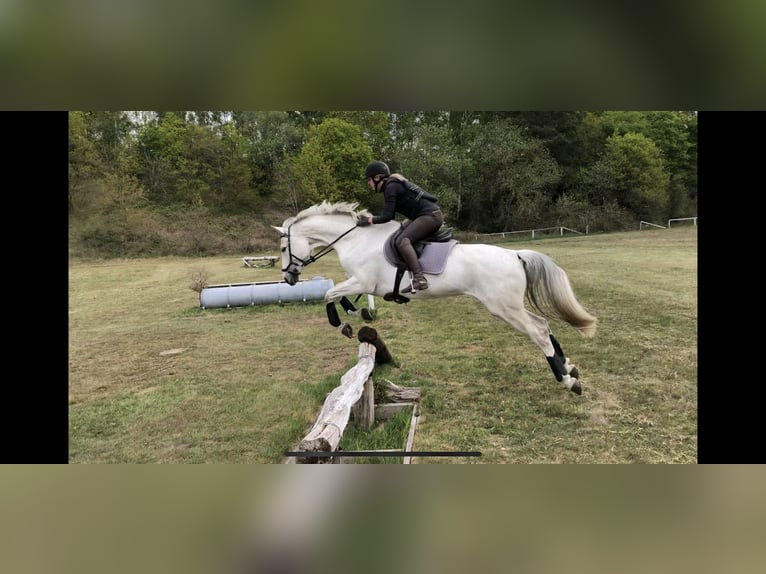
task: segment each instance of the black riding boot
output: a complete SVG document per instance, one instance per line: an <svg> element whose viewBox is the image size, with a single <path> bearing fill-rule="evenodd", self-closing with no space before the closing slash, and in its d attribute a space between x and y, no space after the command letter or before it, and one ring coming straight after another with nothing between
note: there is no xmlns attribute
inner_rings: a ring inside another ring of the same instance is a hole
<svg viewBox="0 0 766 574"><path fill-rule="evenodd" d="M422 272L417 255L412 245L409 241L402 241L399 246L399 251L402 258L405 262L413 275L412 284L412 292L428 289L428 283Z"/></svg>

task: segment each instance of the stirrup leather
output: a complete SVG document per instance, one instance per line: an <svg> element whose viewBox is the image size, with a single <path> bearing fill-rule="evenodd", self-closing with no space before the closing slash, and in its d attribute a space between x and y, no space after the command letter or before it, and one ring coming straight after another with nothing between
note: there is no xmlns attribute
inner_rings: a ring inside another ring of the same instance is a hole
<svg viewBox="0 0 766 574"><path fill-rule="evenodd" d="M399 304L404 304L409 302L409 298L402 295L399 291L399 287L404 274L404 267L398 267L397 270L394 283L393 291L385 294L384 296L384 300L389 301L393 301ZM406 286L404 290L405 292L408 288Z"/></svg>

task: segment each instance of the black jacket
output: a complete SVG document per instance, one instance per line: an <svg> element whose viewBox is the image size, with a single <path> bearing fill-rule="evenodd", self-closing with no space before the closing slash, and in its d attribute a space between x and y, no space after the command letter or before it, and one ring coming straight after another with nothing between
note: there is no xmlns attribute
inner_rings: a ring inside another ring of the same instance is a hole
<svg viewBox="0 0 766 574"><path fill-rule="evenodd" d="M401 181L395 178L386 178L382 184L381 191L384 196L384 206L381 214L373 217L373 222L377 224L386 222L394 219L396 212L411 220L413 220L420 216L429 214L439 209L439 205L423 196L418 200L415 199L415 195L409 190L405 186Z"/></svg>

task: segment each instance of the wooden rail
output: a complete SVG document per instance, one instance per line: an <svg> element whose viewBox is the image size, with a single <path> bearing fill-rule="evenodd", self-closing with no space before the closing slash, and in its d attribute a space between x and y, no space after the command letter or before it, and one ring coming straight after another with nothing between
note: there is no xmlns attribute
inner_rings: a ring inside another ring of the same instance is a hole
<svg viewBox="0 0 766 574"><path fill-rule="evenodd" d="M300 443L299 447L287 462L306 463L339 462L332 459L347 458L327 455L337 451L344 432L352 415L355 425L369 431L377 420L385 420L402 410L411 408L413 412L405 451L411 450L419 413L417 408L420 395L420 388L401 387L388 381L381 383L384 388L384 395L392 402L375 405L372 374L376 363L386 363L392 360L391 354L374 329L363 327L359 332L360 343L357 363L341 377L340 384L327 397L314 425ZM409 464L411 457L406 456L402 462ZM384 455L384 451L372 451ZM322 453L314 456L311 453Z"/></svg>
<svg viewBox="0 0 766 574"><path fill-rule="evenodd" d="M374 368L376 350L375 346L369 343L360 343L357 364L343 375L338 386L329 394L315 424L309 432L300 443L299 450L304 451L335 451L339 444L350 417L352 407L361 399L366 384L372 385L371 374ZM366 417L370 420L374 420L374 405L373 414ZM297 462L306 462L300 458ZM371 392L369 399L373 399Z"/></svg>
<svg viewBox="0 0 766 574"><path fill-rule="evenodd" d="M254 256L252 257L243 257L242 260L245 267L258 267L262 268L267 267L273 267L279 258L280 257L274 256Z"/></svg>

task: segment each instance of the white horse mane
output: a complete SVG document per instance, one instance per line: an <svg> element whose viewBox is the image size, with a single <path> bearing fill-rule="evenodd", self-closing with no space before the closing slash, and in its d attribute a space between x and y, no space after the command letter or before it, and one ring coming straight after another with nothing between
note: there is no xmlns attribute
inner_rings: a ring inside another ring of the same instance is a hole
<svg viewBox="0 0 766 574"><path fill-rule="evenodd" d="M292 221L295 222L313 215L322 215L345 214L355 218L362 213L369 215L366 210L357 210L358 203L342 202L330 203L325 200L320 204L313 205L299 212Z"/></svg>

